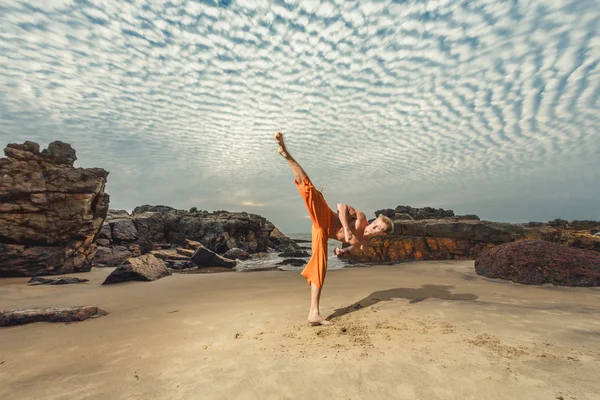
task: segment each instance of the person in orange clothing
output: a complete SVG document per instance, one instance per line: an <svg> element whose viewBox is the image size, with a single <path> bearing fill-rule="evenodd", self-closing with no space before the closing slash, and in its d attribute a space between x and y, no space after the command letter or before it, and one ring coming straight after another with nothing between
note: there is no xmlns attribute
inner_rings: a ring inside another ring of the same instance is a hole
<svg viewBox="0 0 600 400"><path fill-rule="evenodd" d="M354 251L365 244L369 236L382 235L393 232L393 222L386 216L380 215L369 224L365 214L346 204L337 204L337 213L332 210L324 198L322 193L316 189L307 174L290 154L284 142L282 133L278 132L275 136L279 152L288 162L294 175L294 181L304 201L312 222L312 256L301 274L306 278L311 290L311 301L308 321L309 325L332 325L332 323L321 316L319 309L320 297L327 270L328 248L328 239L333 239L351 244L344 249L335 248L336 255Z"/></svg>

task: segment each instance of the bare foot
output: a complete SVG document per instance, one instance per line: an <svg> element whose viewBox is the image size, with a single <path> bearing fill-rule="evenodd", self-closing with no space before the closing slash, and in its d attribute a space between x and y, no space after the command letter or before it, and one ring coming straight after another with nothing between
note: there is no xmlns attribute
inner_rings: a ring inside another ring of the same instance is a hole
<svg viewBox="0 0 600 400"><path fill-rule="evenodd" d="M333 325L333 322L325 320L321 315L317 315L315 316L309 316L308 320L308 324L312 326L318 326L320 325L325 326L329 326Z"/></svg>
<svg viewBox="0 0 600 400"><path fill-rule="evenodd" d="M284 142L283 135L280 131L275 134L275 139L277 142L279 146L278 150L281 155L286 159L287 159L291 158L288 152Z"/></svg>

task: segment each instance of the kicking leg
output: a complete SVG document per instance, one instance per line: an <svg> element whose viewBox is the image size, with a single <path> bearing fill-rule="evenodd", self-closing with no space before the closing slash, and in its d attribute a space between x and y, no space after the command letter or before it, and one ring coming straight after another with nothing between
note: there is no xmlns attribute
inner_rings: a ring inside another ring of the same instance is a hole
<svg viewBox="0 0 600 400"><path fill-rule="evenodd" d="M307 175L305 171L302 168L296 161L289 153L284 142L283 135L280 131L274 136L279 146L279 152L288 162L292 170L294 177L297 182L303 182L303 180Z"/></svg>

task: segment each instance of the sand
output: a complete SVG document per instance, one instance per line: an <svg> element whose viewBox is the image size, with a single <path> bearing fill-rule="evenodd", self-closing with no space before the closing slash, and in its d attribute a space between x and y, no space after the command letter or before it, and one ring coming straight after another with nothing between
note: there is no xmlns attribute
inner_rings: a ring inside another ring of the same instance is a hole
<svg viewBox="0 0 600 400"><path fill-rule="evenodd" d="M305 325L308 303L308 287L298 272L268 272L174 275L155 282L135 282L106 286L99 285L112 269L99 269L75 276L91 279L85 284L58 286L26 286L26 278L0 280L0 309L68 305L97 305L111 313L105 317L74 323L41 323L0 329L0 399L321 399L531 399L600 400L600 288L533 287L482 278L474 273L472 261L451 262L423 262L330 271L322 299L322 314L336 314L334 327L310 327Z"/></svg>

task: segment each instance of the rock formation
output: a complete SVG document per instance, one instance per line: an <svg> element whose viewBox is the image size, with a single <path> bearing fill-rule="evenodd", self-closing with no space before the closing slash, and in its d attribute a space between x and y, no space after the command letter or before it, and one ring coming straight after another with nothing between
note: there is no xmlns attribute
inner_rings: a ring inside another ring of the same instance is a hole
<svg viewBox="0 0 600 400"><path fill-rule="evenodd" d="M545 240L583 249L600 251L600 239L585 231L583 232L550 227L545 225L540 227L524 227L524 225L474 220L457 220L454 216L445 219L427 220L394 220L395 227L394 234L390 235L370 238L368 245L354 255L345 254L339 257L352 263L363 262L374 262L383 263L419 260L473 259L484 249L510 242L530 240Z"/></svg>
<svg viewBox="0 0 600 400"><path fill-rule="evenodd" d="M547 283L563 286L600 286L600 253L593 251L578 249L546 241L525 241L505 244L483 251L475 261L475 269L477 274L492 278L498 278L524 284L541 285Z"/></svg>
<svg viewBox="0 0 600 400"><path fill-rule="evenodd" d="M261 216L244 212L233 212L219 211L211 213L193 208L189 211L179 210L166 206L151 206L148 205L134 208L132 214L119 210L110 210L97 240L98 248L95 263L99 266L115 266L129 258L152 251L154 255L164 260L169 268L182 269L190 265L188 261L200 245L219 255L230 254L226 257L245 259L251 254L266 252L271 247L279 250L290 249L297 250L299 245L283 234L270 222ZM186 249L192 252L189 254L181 252ZM189 245L193 242L198 242L194 247Z"/></svg>
<svg viewBox="0 0 600 400"><path fill-rule="evenodd" d="M382 214L394 220L415 220L436 219L440 219L452 217L462 220L479 220L479 217L475 215L463 215L455 216L454 211L452 210L436 209L431 207L415 208L408 206L400 205L393 209L387 209L377 210L375 213L376 216Z"/></svg>
<svg viewBox="0 0 600 400"><path fill-rule="evenodd" d="M73 307L45 308L39 308L12 310L4 311L0 312L0 327L5 326L11 326L39 322L71 322L82 321L91 318L95 318L107 315L107 312L95 306L75 306Z"/></svg>
<svg viewBox="0 0 600 400"><path fill-rule="evenodd" d="M68 144L58 141L51 143L47 149L40 152L39 145L29 141L22 144L9 144L4 151L6 158L0 158L0 277L15 276L31 276L89 271L96 249L94 240L107 214L109 197L104 191L108 172L99 168L74 168L75 150Z"/></svg>

